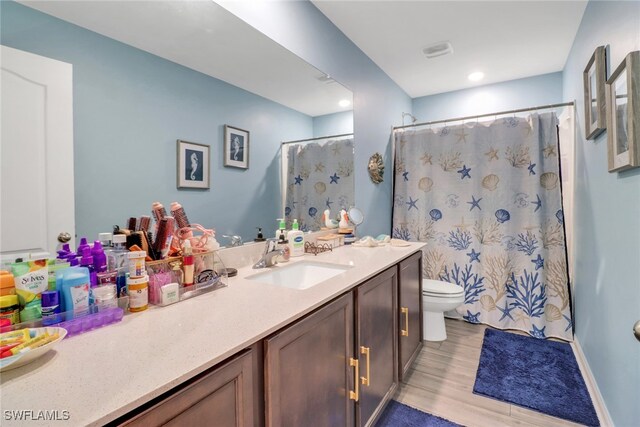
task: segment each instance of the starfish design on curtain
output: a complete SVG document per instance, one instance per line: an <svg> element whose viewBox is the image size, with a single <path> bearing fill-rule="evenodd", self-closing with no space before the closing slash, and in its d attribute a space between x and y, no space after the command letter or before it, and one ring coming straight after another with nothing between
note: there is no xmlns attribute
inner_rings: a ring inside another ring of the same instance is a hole
<svg viewBox="0 0 640 427"><path fill-rule="evenodd" d="M535 270L537 271L539 269L544 267L544 257L543 259L539 253L537 256L537 258L531 260L535 265Z"/></svg>
<svg viewBox="0 0 640 427"><path fill-rule="evenodd" d="M303 180L303 178L301 178L301 175L299 175L293 179L295 179L295 185L301 185L301 184Z"/></svg>
<svg viewBox="0 0 640 427"><path fill-rule="evenodd" d="M427 163L432 164L432 155L429 154L425 152L421 158L420 160L421 160L423 165L426 165Z"/></svg>
<svg viewBox="0 0 640 427"><path fill-rule="evenodd" d="M325 167L323 163L322 162L318 162L320 163L315 164L315 171L318 172L324 172Z"/></svg>
<svg viewBox="0 0 640 427"><path fill-rule="evenodd" d="M408 181L409 180L408 177L409 173L410 172L406 171L402 173L404 180L404 181Z"/></svg>
<svg viewBox="0 0 640 427"><path fill-rule="evenodd" d="M534 212L536 212L541 208L542 204L542 202L538 195L536 193L537 201L531 202L534 205L536 205Z"/></svg>
<svg viewBox="0 0 640 427"><path fill-rule="evenodd" d="M464 128L463 127L460 131L455 134L458 137L457 142L458 142L462 141L466 143L467 142L466 137L469 134L465 132Z"/></svg>
<svg viewBox="0 0 640 427"><path fill-rule="evenodd" d="M334 184L332 183L338 184L338 180L341 178L335 173L331 176L329 176L330 180L330 184Z"/></svg>
<svg viewBox="0 0 640 427"><path fill-rule="evenodd" d="M408 210L411 210L411 208L416 208L414 209L418 210L416 203L419 199L413 200L410 196L409 198L409 202L405 202L408 206Z"/></svg>
<svg viewBox="0 0 640 427"><path fill-rule="evenodd" d="M508 317L512 320L516 320L512 317L511 312L514 308L514 307L509 308L509 307L506 301L505 300L505 305L504 309L497 306L496 307L498 310L502 312L502 317L498 320L501 321L507 317Z"/></svg>
<svg viewBox="0 0 640 427"><path fill-rule="evenodd" d="M329 197L326 201L326 207L330 209L331 208L331 204L335 203L329 200L331 199Z"/></svg>
<svg viewBox="0 0 640 427"><path fill-rule="evenodd" d="M545 158L547 158L551 156L556 156L556 148L553 144L549 144L545 146L542 151Z"/></svg>
<svg viewBox="0 0 640 427"><path fill-rule="evenodd" d="M466 165L463 165L463 169L457 171L457 173L459 173L461 174L461 178L462 180L466 177L470 179L471 179L470 173L471 169L472 168L467 168Z"/></svg>
<svg viewBox="0 0 640 427"><path fill-rule="evenodd" d="M474 263L472 262L475 261L480 262L479 257L482 254L479 252L474 252L476 251L472 248L471 252L466 254L470 257L470 264Z"/></svg>
<svg viewBox="0 0 640 427"><path fill-rule="evenodd" d="M536 164L535 164L530 161L528 168L529 174L532 175L536 175L535 168Z"/></svg>
<svg viewBox="0 0 640 427"><path fill-rule="evenodd" d="M339 155L341 151L341 147L339 145L335 145L332 147L332 151L335 157Z"/></svg>
<svg viewBox="0 0 640 427"><path fill-rule="evenodd" d="M483 199L481 198L480 198L476 200L474 196L472 194L472 201L466 203L471 205L470 211L477 207L480 210L482 210L479 204L479 202Z"/></svg>
<svg viewBox="0 0 640 427"><path fill-rule="evenodd" d="M488 156L488 160L491 161L495 159L495 160L499 160L498 154L498 150L492 147L490 147L490 150L484 155Z"/></svg>

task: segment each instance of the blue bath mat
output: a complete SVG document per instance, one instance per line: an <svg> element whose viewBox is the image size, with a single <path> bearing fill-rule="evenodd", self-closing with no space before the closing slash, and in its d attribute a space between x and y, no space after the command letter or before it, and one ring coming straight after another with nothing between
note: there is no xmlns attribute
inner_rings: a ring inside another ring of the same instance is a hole
<svg viewBox="0 0 640 427"><path fill-rule="evenodd" d="M550 415L590 426L599 426L599 421L570 345L566 343L539 339L491 329L486 329L474 389L474 393L528 408Z"/></svg>
<svg viewBox="0 0 640 427"><path fill-rule="evenodd" d="M415 409L393 400L391 400L387 406L376 424L376 427L460 427L460 426L447 420Z"/></svg>

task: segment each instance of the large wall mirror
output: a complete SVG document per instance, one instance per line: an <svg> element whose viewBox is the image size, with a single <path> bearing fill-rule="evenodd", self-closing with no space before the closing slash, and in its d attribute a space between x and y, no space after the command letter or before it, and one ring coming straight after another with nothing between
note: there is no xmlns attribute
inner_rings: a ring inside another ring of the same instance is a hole
<svg viewBox="0 0 640 427"><path fill-rule="evenodd" d="M263 227L269 237L277 226L276 219L284 215L287 184L282 181L281 142L353 133L352 93L328 75L316 69L212 1L2 1L1 6L1 39L3 45L72 64L73 68L74 185L76 236L94 240L99 232L109 231L114 224L124 225L127 218L150 214L151 204L157 200L168 207L173 200L182 203L190 221L216 230L216 237L222 246L229 242L221 235L240 235L246 243L256 236L256 227ZM209 146L210 189L178 189L176 184L178 140ZM248 168L225 167L223 144L225 125L247 131ZM344 164L331 164L320 158L313 163L311 156L320 154L308 150L307 158L313 165L312 178L319 163L324 164L328 187L346 183L351 175ZM334 210L339 206L338 195L332 200ZM321 215L323 206L313 206Z"/></svg>

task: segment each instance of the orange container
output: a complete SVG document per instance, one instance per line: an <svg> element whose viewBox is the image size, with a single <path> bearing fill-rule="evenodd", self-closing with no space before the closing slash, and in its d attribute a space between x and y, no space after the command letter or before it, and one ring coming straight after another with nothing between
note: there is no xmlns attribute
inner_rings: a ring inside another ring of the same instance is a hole
<svg viewBox="0 0 640 427"><path fill-rule="evenodd" d="M0 270L0 296L16 295L14 278L13 274L8 271L4 270Z"/></svg>

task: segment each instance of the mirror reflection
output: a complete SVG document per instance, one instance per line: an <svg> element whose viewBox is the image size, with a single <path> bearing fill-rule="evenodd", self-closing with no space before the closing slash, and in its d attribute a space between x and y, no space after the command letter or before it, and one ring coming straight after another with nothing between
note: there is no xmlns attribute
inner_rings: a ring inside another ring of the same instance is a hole
<svg viewBox="0 0 640 427"><path fill-rule="evenodd" d="M280 155L281 142L352 132L352 93L323 72L317 70L214 2L190 1L136 2L114 1L20 1L2 1L2 45L72 64L73 68L73 118L74 182L69 189L75 198L75 234L94 240L99 232L110 231L114 223L123 226L127 218L149 215L153 201L168 205L177 200L184 208L190 221L216 230L216 236L221 246L230 243L222 235L240 236L244 242L252 241L259 226L269 233L283 213ZM352 181L353 165L342 158L323 157L323 149L308 147L304 152L309 166L300 165L299 174L313 179L316 165L325 166L326 190L319 194L314 189L305 207L309 213L311 200L319 213L304 221L314 228L327 203L334 212L341 207L349 208L353 191L327 193ZM209 189L177 189L176 140L209 146ZM248 131L249 165L244 169L225 166L223 149L225 125ZM340 144L343 156L353 150L353 142L324 142L330 152ZM57 241L48 242L52 250Z"/></svg>

